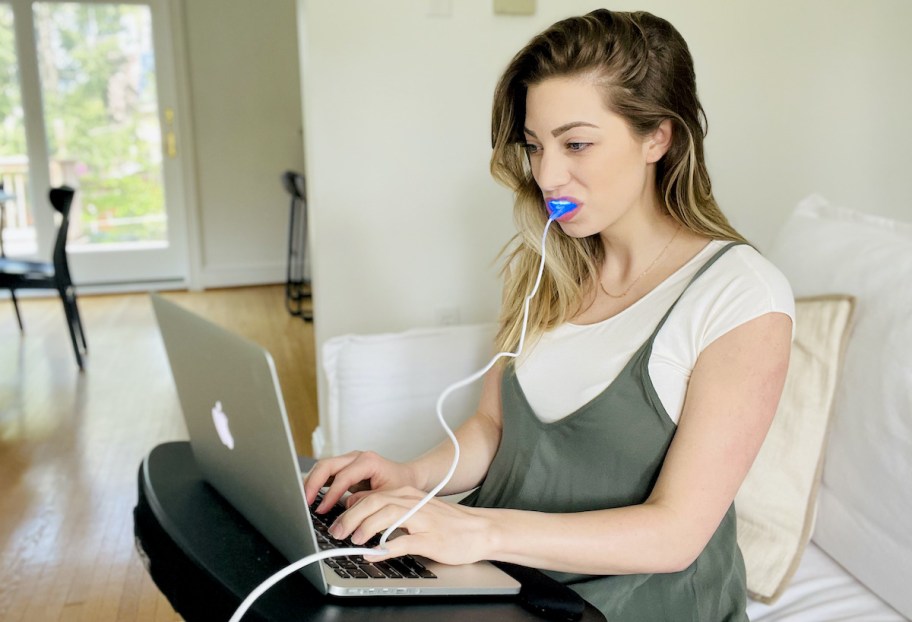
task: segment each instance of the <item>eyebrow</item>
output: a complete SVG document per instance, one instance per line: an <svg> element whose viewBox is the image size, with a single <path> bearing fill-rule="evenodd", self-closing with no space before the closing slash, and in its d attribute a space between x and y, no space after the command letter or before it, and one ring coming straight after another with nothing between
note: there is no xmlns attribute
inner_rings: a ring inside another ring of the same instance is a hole
<svg viewBox="0 0 912 622"><path fill-rule="evenodd" d="M550 132L555 137L556 137L574 128L582 126L591 127L598 129L598 126L584 121L575 121L560 126ZM524 128L524 132L535 138L537 138L536 134L528 128Z"/></svg>

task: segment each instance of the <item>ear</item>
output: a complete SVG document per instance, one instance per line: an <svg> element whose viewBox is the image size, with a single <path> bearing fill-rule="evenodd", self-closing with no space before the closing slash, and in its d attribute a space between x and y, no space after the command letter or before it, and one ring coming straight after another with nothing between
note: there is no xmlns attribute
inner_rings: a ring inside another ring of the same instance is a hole
<svg viewBox="0 0 912 622"><path fill-rule="evenodd" d="M670 147L671 143L673 127L670 119L665 119L652 134L646 140L644 144L646 160L647 163L654 163L660 160L666 154Z"/></svg>

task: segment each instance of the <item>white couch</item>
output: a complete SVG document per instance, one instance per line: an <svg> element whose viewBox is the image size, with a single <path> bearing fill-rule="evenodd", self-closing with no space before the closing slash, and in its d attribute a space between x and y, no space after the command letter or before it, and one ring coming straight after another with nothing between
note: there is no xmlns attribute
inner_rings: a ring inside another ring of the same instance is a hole
<svg viewBox="0 0 912 622"><path fill-rule="evenodd" d="M888 621L912 619L912 224L893 222L829 205L819 196L811 196L799 205L766 255L788 275L797 297L825 294L849 294L855 298L855 315L833 404L813 534L785 590L772 605L752 601L747 612L754 622L855 620ZM337 337L326 342L322 351L330 399L313 438L315 453L321 457L357 449L372 449L392 459L412 459L445 437L435 417L435 403L443 388L484 366L490 355L493 324L409 330L403 333ZM481 389L478 383L455 393L445 404L444 414L453 428L471 414ZM807 520L814 521L813 508Z"/></svg>

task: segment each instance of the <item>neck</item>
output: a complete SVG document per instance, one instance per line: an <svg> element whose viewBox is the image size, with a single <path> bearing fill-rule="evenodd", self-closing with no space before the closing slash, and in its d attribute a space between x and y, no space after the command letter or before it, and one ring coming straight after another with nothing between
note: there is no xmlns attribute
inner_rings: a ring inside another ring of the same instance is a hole
<svg viewBox="0 0 912 622"><path fill-rule="evenodd" d="M619 283L648 265L668 242L678 228L678 223L655 205L648 208L632 210L600 234L605 256L603 274Z"/></svg>

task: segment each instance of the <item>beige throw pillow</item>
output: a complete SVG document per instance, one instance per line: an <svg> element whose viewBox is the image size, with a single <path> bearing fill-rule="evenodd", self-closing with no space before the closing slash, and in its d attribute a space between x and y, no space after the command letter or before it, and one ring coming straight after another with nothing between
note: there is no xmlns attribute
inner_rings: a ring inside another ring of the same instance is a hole
<svg viewBox="0 0 912 622"><path fill-rule="evenodd" d="M738 541L745 560L748 590L752 598L768 604L774 602L784 590L795 571L812 532L816 511L817 492L821 477L828 425L845 342L848 334L854 303L851 296L833 295L796 300L796 321L789 368L780 404L768 435L736 498Z"/></svg>

